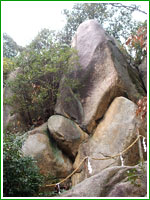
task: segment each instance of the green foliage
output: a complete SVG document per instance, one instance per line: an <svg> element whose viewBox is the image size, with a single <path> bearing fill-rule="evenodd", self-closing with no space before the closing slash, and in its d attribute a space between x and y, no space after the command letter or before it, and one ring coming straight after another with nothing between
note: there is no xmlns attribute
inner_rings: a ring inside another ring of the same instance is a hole
<svg viewBox="0 0 150 200"><path fill-rule="evenodd" d="M70 42L79 25L84 21L90 19L96 19L106 30L109 34L113 36L118 40L124 39L124 41L129 37L130 33L134 30L137 25L137 23L133 20L132 15L132 14L137 8L138 7L133 7L133 9L129 9L125 7L119 7L119 8L110 3L77 3L79 4L74 4L74 5L71 11L64 9L63 13L66 17L67 22L61 34L62 34L62 41L65 43L70 44Z"/></svg>
<svg viewBox="0 0 150 200"><path fill-rule="evenodd" d="M144 178L145 170L143 161L140 161L138 165L138 166L140 170L140 173L136 168L132 168L128 170L127 170L126 174L127 172L127 181L131 182L131 184L133 184L135 186L140 187L141 186L138 182L139 179L143 179Z"/></svg>
<svg viewBox="0 0 150 200"><path fill-rule="evenodd" d="M131 35L136 35L137 31L141 26L145 27L147 22L142 23L135 20L134 19L132 15L135 11L140 11L138 6L134 5L134 4L129 6L123 5L119 3L78 3L73 6L72 10L67 10L66 8L63 12L66 18L66 24L63 29L60 33L60 38L61 42L70 45L71 40L77 29L80 24L84 21L90 19L95 19L103 26L106 31L107 32L117 40L121 47L121 49L133 63L138 66L141 61L146 54L146 51L143 51L141 47L140 42L136 42L134 45L130 46L130 48L125 45L123 45Z"/></svg>
<svg viewBox="0 0 150 200"><path fill-rule="evenodd" d="M39 197L57 197L58 193L56 191L52 190L53 191L41 191L38 196Z"/></svg>
<svg viewBox="0 0 150 200"><path fill-rule="evenodd" d="M42 186L38 195L40 196L38 197L48 197L57 196L58 194L58 193L55 187L46 187L44 186L50 184L54 184L60 182L60 179L57 177L50 174L49 175L45 177L44 181L44 185L43 188Z"/></svg>
<svg viewBox="0 0 150 200"><path fill-rule="evenodd" d="M120 6L119 8L114 5L116 4L111 3L109 4L108 2L109 12L113 13L111 17L107 20L107 23L103 25L107 32L111 35L117 40L121 42L125 42L128 37L130 36L131 32L132 32L137 28L138 24L138 22L133 19L132 15L135 10L136 12L136 6L132 9L128 9L128 7L124 7Z"/></svg>
<svg viewBox="0 0 150 200"><path fill-rule="evenodd" d="M49 174L46 178L45 176L44 184L43 188L42 186L41 189L39 193L39 197L53 197L55 196L56 198L59 194L59 192L62 193L72 188L71 187L70 181L68 182L62 183L59 185L59 189L57 185L54 187L45 187L46 184L47 185L52 184L56 184L60 182L62 180L58 178L59 177L53 176Z"/></svg>
<svg viewBox="0 0 150 200"><path fill-rule="evenodd" d="M136 179L137 180L139 176L138 175L137 169L135 168L131 169L130 168L127 172L127 175L128 179L126 179L132 183L130 184L137 185L136 183Z"/></svg>
<svg viewBox="0 0 150 200"><path fill-rule="evenodd" d="M13 59L5 57L3 59L3 75L4 81L8 78L8 74L15 69L15 65Z"/></svg>
<svg viewBox="0 0 150 200"><path fill-rule="evenodd" d="M42 29L37 35L34 39L29 46L29 48L33 49L37 54L37 52L39 53L43 50L45 49L46 50L50 49L53 44L53 43L56 39L56 35L55 31L49 31L51 30L44 28L46 29Z"/></svg>
<svg viewBox="0 0 150 200"><path fill-rule="evenodd" d="M39 188L43 181L43 177L40 175L38 167L36 165L35 161L30 157L26 157L22 155L21 148L23 140L23 137L18 135L11 135L4 136L3 151L3 191L4 197L23 197L36 196L39 191Z"/></svg>
<svg viewBox="0 0 150 200"><path fill-rule="evenodd" d="M18 52L22 51L23 48L20 46L18 46L16 42L6 33L4 33L3 36L3 57L12 58L10 57L15 57L18 53Z"/></svg>
<svg viewBox="0 0 150 200"><path fill-rule="evenodd" d="M107 8L106 4L92 3L76 3L78 4L74 4L73 8L71 11L66 9L63 12L64 16L65 15L67 22L62 33L62 39L64 43L70 44L70 42L79 25L84 21L88 19L99 19L99 22L102 24L106 21L110 14L110 12L108 15ZM102 15L99 13L103 13Z"/></svg>
<svg viewBox="0 0 150 200"><path fill-rule="evenodd" d="M30 125L40 125L50 117L54 112L54 108L56 101L57 95L59 95L58 89L59 85L62 75L67 75L71 71L74 64L78 64L78 58L75 51L66 45L62 45L54 40L54 39L51 35L51 31L44 29L38 35L26 49L16 59L15 63L17 67L19 67L21 72L17 74L15 80L7 81L7 86L11 88L13 95L11 98L5 100L6 103L17 105L14 111L15 113L19 113L23 115L26 123ZM69 83L71 87L76 87L76 83L70 79L70 82L67 77L66 82Z"/></svg>

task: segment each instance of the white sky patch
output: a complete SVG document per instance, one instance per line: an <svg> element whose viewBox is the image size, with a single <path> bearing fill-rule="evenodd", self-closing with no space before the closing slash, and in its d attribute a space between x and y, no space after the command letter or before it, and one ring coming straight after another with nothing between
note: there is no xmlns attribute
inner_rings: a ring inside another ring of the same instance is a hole
<svg viewBox="0 0 150 200"><path fill-rule="evenodd" d="M45 28L49 28L51 30L61 30L65 24L65 16L61 14L62 10L65 9L70 9L73 7L74 3L86 3L85 1L80 2L78 1L71 2L67 1L58 2L54 1L3 1L1 2L2 12L2 32L6 32L9 35L16 41L18 45L26 46L28 44L32 41L41 29ZM133 1L135 2L129 1L131 2L120 2L118 3L123 3L127 5L132 3L137 5L141 5L141 9L147 12L148 13L149 2L139 1ZM135 19L144 21L145 18L146 20L146 15L145 15L141 13L137 12L133 15ZM100 1L95 3L104 3L104 2ZM105 3L108 3L108 1L106 2L105 0ZM93 3L91 2L87 2L87 3ZM118 2L113 2L116 3Z"/></svg>
<svg viewBox="0 0 150 200"><path fill-rule="evenodd" d="M51 30L61 30L65 23L65 18L61 13L62 10L66 8L67 9L71 9L73 5L73 3L67 2L41 2L39 1L35 2L31 1L27 2L28 1L12 2L5 1L0 3L2 3L2 30L8 34L20 45L24 46L31 42L41 29L45 28L49 28Z"/></svg>

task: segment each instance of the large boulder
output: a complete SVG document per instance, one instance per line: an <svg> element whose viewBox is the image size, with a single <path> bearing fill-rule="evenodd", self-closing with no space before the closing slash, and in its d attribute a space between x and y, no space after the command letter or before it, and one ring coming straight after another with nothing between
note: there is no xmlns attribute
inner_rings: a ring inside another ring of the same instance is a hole
<svg viewBox="0 0 150 200"><path fill-rule="evenodd" d="M106 159L107 157L115 155L121 152L129 146L137 137L137 128L140 124L136 117L136 110L137 106L131 101L123 97L117 97L112 103L106 113L104 117L99 124L96 129L92 137L86 142L80 145L79 149L78 154L74 163L74 168L77 168L82 159L87 156L89 157L92 169L92 173L90 174L87 168L82 166L78 172L72 176L72 181L73 185L74 185L82 181L86 178L100 172L101 171L106 168L113 166L121 165L121 160L119 156L112 158L104 160L95 160L94 158ZM139 160L139 156L138 143L136 143L132 148L122 155L124 161L124 165L133 165L137 164Z"/></svg>
<svg viewBox="0 0 150 200"><path fill-rule="evenodd" d="M65 177L71 172L72 168L72 164L70 160L63 154L61 150L59 150L55 142L49 137L48 126L47 128L47 123L46 123L41 126L29 132L26 140L22 148L23 154L27 156L32 156L37 161L37 165L39 166L41 174L46 175L44 176L49 176L49 175L54 177L61 178Z"/></svg>
<svg viewBox="0 0 150 200"><path fill-rule="evenodd" d="M147 172L146 161L142 166L140 165L135 166L131 167L127 166L118 166L112 167L105 169L101 172L83 181L68 191L67 191L60 195L62 197L144 197L147 193L147 183L146 170Z"/></svg>
<svg viewBox="0 0 150 200"><path fill-rule="evenodd" d="M138 67L141 78L143 80L143 84L144 84L146 91L147 89L147 57L145 57L143 61Z"/></svg>
<svg viewBox="0 0 150 200"><path fill-rule="evenodd" d="M80 125L85 128L91 133L97 125L97 121L102 118L107 109L109 105L115 97L120 96L126 96L133 101L137 101L140 95L144 95L144 91L141 85L140 80L136 71L130 67L126 60L124 56L120 51L116 44L115 40L106 34L103 28L99 25L97 21L93 20L89 20L82 23L77 30L77 32L73 40L73 47L77 50L79 58L79 65L75 65L72 71L68 77L74 80L78 80L80 85L78 89L69 87L62 81L60 85L60 95L57 100L57 103L55 109L56 113L75 119ZM65 100L70 96L70 102Z"/></svg>
<svg viewBox="0 0 150 200"><path fill-rule="evenodd" d="M73 158L75 157L78 151L79 146L87 137L88 139L88 135L84 132L82 130L76 123L71 120L59 115L54 115L50 117L48 121L48 126L50 133L57 143L62 150L66 152L66 154Z"/></svg>

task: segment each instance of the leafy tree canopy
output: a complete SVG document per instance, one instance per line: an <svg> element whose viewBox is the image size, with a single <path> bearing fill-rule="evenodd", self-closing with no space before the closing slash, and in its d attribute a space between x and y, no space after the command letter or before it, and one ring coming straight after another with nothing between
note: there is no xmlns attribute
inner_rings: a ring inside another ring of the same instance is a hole
<svg viewBox="0 0 150 200"><path fill-rule="evenodd" d="M55 31L51 30L44 28L46 29L42 29L33 40L27 48L33 49L36 53L39 53L43 51L43 50L47 50L48 51L51 47L56 39L56 35Z"/></svg>
<svg viewBox="0 0 150 200"><path fill-rule="evenodd" d="M25 122L29 125L39 125L45 122L54 112L54 108L56 101L57 95L59 95L59 90L58 92L59 85L62 75L68 74L72 67L73 62L74 63L79 61L74 50L67 46L55 41L51 34L55 34L47 29L43 29L37 36L26 49L17 56L14 61L15 66L20 68L20 71L15 79L15 80L6 81L6 85L13 91L13 95L9 99L5 99L5 103L12 105L17 105L13 113L19 113L24 116ZM70 80L69 85L76 88L76 83ZM70 59L74 60L72 63Z"/></svg>
<svg viewBox="0 0 150 200"><path fill-rule="evenodd" d="M17 45L17 43L6 33L4 33L3 36L3 57L12 58L10 57L15 57L19 52L23 50L23 48L21 46Z"/></svg>

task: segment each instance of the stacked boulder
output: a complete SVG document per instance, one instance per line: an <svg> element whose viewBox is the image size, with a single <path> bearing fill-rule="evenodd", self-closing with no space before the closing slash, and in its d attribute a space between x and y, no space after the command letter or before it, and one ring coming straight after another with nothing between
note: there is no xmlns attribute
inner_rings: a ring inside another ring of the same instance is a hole
<svg viewBox="0 0 150 200"><path fill-rule="evenodd" d="M56 113L67 116L74 119L79 123L81 127L85 128L91 134L96 127L98 122L104 115L104 114L115 97L124 96L131 100L135 102L143 95L145 95L145 92L143 88L138 74L136 70L131 68L131 66L127 62L124 56L116 45L116 41L114 39L107 35L103 28L94 20L89 20L82 23L77 30L77 32L73 40L73 46L78 52L80 66L74 66L74 70L70 76L73 80L79 80L80 86L77 91L80 98L74 100L76 95L72 89L62 83L60 87L60 96L57 100L56 108L55 109ZM65 100L68 96L72 98L69 102Z"/></svg>
<svg viewBox="0 0 150 200"><path fill-rule="evenodd" d="M46 123L41 126L33 130L28 132L28 135L26 140L22 148L24 155L29 156L31 156L37 160L37 165L39 166L41 174L42 174L48 177L48 176L62 178L68 175L72 170L72 164L68 157L64 155L60 149L58 148L56 143L50 138L47 123Z"/></svg>
<svg viewBox="0 0 150 200"><path fill-rule="evenodd" d="M72 88L64 83L65 77L62 78L59 90L60 94L55 107L55 114L49 118L48 122L32 131L28 132L28 136L22 148L25 155L31 155L36 159L42 173L46 175L50 174L60 178L64 178L71 172L78 167L81 161L86 157L89 158L85 162L72 177L72 185L75 185L75 193L73 188L70 192L63 194L66 196L87 196L85 193L82 183L90 188L96 180L95 188L104 186L103 182L109 182L101 190L94 194L94 188L92 195L99 197L102 196L115 196L117 188L122 188L117 191L123 191L123 188L128 187L123 181L123 185L117 185L115 181L125 180L125 171L132 169L132 167L124 167L124 165L133 166L137 164L139 160L139 149L137 143L128 151L121 154L137 137L141 124L136 115L137 106L135 104L140 97L145 96L145 91L137 70L132 68L126 60L125 56L120 51L115 40L107 34L97 21L93 20L89 20L82 23L78 28L72 43L72 47L76 49L78 53L80 66L75 65L68 77L73 80L77 80L80 85L78 89ZM134 196L146 195L146 181L141 179L140 192L133 191ZM110 188L108 193L108 187L111 187L111 181L115 184L114 188ZM89 171L87 162L90 162L91 171ZM115 173L118 178L112 180ZM137 166L138 173L141 173ZM104 176L103 181L99 180ZM127 192L121 195L126 196ZM69 97L69 101L65 100ZM109 157L111 159L104 159ZM116 157L112 156L120 155Z"/></svg>

